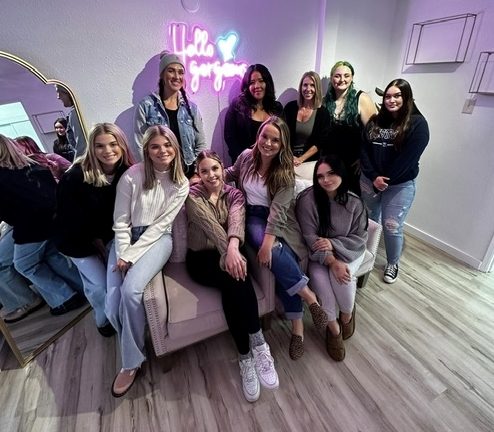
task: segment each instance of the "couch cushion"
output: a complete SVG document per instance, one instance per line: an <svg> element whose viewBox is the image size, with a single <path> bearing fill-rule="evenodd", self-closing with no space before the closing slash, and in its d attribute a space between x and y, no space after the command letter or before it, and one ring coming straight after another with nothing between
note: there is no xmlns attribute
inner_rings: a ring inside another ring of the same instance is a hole
<svg viewBox="0 0 494 432"><path fill-rule="evenodd" d="M164 275L166 289L168 300L169 323L175 323L196 318L201 315L210 313L219 309L222 313L221 295L219 290L196 283L188 274L185 263L174 263L168 262L164 269ZM259 301L264 297L264 293L260 290L256 289L256 295Z"/></svg>

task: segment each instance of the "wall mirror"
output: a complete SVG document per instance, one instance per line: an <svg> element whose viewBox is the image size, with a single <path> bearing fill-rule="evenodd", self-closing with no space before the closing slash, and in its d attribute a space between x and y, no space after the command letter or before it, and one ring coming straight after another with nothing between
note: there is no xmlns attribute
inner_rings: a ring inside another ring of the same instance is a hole
<svg viewBox="0 0 494 432"><path fill-rule="evenodd" d="M56 136L53 126L54 121L57 117L64 116L66 112L61 101L57 99L55 84L60 85L67 89L74 102L75 109L84 128L84 124L75 95L64 83L54 79L47 79L33 66L16 56L0 51L0 133L12 138L22 135L27 135L32 137L44 151L51 152L54 140ZM5 323L0 317L0 330L4 337L6 344L0 341L0 350L8 349L7 344L23 368L31 360L82 318L89 311L89 305L60 316L52 316L47 305L41 309L14 323Z"/></svg>

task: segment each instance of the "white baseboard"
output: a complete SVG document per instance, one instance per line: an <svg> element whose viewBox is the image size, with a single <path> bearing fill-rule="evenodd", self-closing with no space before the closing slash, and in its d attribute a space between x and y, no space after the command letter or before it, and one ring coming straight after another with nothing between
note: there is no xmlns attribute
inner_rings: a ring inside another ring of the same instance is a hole
<svg viewBox="0 0 494 432"><path fill-rule="evenodd" d="M427 233L416 228L406 223L405 224L404 229L406 233L410 234L437 248L451 256L469 265L477 270L481 270L486 271L482 269L482 262L476 258L471 256L456 248L432 236Z"/></svg>

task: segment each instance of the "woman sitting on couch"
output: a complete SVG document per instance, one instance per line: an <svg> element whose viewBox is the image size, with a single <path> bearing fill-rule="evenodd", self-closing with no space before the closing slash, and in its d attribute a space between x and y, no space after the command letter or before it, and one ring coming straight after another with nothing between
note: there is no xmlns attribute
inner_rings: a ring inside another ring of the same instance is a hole
<svg viewBox="0 0 494 432"><path fill-rule="evenodd" d="M211 150L204 150L197 157L197 172L202 182L192 186L186 204L189 224L188 229L189 248L186 260L187 268L191 276L196 282L213 287L221 291L223 306L226 320L238 350L244 396L250 402L256 401L260 394L260 383L265 387L273 389L278 387L278 378L268 344L266 343L260 326L257 300L255 292L247 272L247 261L239 248L244 243L245 201L241 191L224 183L223 165L218 155Z"/></svg>

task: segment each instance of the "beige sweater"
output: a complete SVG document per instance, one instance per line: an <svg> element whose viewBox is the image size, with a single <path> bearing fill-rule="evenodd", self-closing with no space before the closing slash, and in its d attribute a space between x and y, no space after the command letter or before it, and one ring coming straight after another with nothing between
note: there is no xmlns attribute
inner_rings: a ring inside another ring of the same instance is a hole
<svg viewBox="0 0 494 432"><path fill-rule="evenodd" d="M186 205L188 220L188 246L191 250L196 251L212 249L217 249L221 256L220 265L224 270L224 260L226 255L229 239L235 237L239 239L241 246L244 241L245 211L245 202L244 197L241 191L228 185L224 185L216 203L213 203L210 199L210 195L201 182L191 187L189 197L187 198Z"/></svg>
<svg viewBox="0 0 494 432"><path fill-rule="evenodd" d="M186 199L189 189L188 181L178 184L173 183L169 172L156 172L157 184L151 190L144 190L143 186L144 178L144 163L139 163L128 169L122 176L117 186L117 191L114 214L114 225L116 252L117 257L125 261L134 263L148 251L157 240L165 233L171 233L172 223ZM131 227L148 227L138 240L131 246Z"/></svg>

